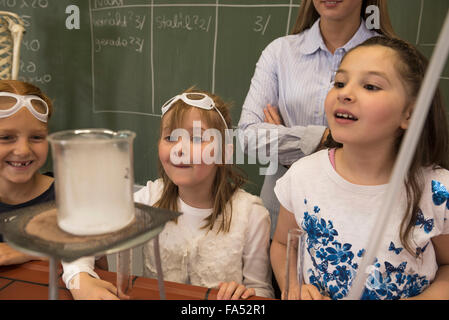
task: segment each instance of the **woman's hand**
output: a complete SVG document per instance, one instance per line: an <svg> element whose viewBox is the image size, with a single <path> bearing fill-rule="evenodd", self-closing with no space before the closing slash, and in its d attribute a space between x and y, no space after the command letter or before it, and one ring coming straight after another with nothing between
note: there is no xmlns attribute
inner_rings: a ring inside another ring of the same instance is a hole
<svg viewBox="0 0 449 320"><path fill-rule="evenodd" d="M70 291L72 295L75 300L120 300L116 295L117 291L116 287L112 284L106 281L92 277L87 272L81 272L72 278L70 282Z"/></svg>
<svg viewBox="0 0 449 320"><path fill-rule="evenodd" d="M219 290L217 296L217 300L231 300L246 299L254 295L255 295L255 289L253 288L247 288L242 284L240 284L234 281L228 283L226 282L221 282L219 285Z"/></svg>
<svg viewBox="0 0 449 320"><path fill-rule="evenodd" d="M331 300L329 297L322 295L319 291L314 285L308 284L304 284L301 288L301 300ZM288 300L299 300L299 287L297 284L296 286L290 289L289 292L288 296ZM286 292L282 292L281 297L282 300L286 300L285 293Z"/></svg>
<svg viewBox="0 0 449 320"><path fill-rule="evenodd" d="M8 244L4 243L0 243L0 266L5 265L21 264L32 260L48 260L45 258L32 256L16 250L10 247Z"/></svg>
<svg viewBox="0 0 449 320"><path fill-rule="evenodd" d="M269 104L267 104L267 107L263 109L265 117L264 122L277 125L284 125L283 119L282 118L277 107L275 107Z"/></svg>

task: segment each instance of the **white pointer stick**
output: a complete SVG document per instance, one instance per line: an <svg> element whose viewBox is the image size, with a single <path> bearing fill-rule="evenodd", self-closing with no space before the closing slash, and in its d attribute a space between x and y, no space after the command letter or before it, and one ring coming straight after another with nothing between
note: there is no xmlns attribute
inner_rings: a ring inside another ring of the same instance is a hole
<svg viewBox="0 0 449 320"><path fill-rule="evenodd" d="M390 214L397 203L398 194L404 184L405 177L410 165L413 156L435 91L439 81L439 78L445 65L449 50L449 10L448 10L445 21L421 87L418 96L415 109L412 114L410 126L406 131L392 174L390 182L387 188L385 199L379 212L376 224L374 226L367 249L361 262L351 288L346 299L356 300L361 298L365 285L368 274L366 271L368 266L372 265L377 254L379 245L383 237L383 233L386 228Z"/></svg>

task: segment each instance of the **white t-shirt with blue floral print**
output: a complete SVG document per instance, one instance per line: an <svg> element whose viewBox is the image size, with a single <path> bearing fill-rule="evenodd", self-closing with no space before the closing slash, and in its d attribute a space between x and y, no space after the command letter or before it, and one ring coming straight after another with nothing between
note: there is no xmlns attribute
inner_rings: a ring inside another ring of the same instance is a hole
<svg viewBox="0 0 449 320"><path fill-rule="evenodd" d="M347 295L369 241L369 237L381 206L388 185L365 186L353 184L343 179L333 168L328 156L328 150L323 150L295 162L284 176L276 182L275 192L282 206L294 214L298 225L307 232L305 245L306 249L303 272L305 282L313 284L323 293L334 299L341 299ZM375 263L370 268L362 299L396 299L410 297L417 295L427 288L433 280L438 268L431 238L443 234L449 234L448 212L449 208L449 171L444 169L433 170L429 168L423 169L425 183L416 224L412 232L413 240L410 244L414 251L413 255L406 250L400 240L400 228L406 205L405 187L401 192L397 207L392 210Z"/></svg>

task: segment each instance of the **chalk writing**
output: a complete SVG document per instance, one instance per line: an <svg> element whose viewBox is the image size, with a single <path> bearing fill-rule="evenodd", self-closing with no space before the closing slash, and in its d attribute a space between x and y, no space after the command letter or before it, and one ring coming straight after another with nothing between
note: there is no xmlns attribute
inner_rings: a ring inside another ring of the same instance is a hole
<svg viewBox="0 0 449 320"><path fill-rule="evenodd" d="M157 29L178 29L191 31L193 30L200 31L209 32L212 19L212 16L206 17L201 17L198 15L190 15L181 13L177 13L168 17L164 15L160 16L156 16L155 20Z"/></svg>
<svg viewBox="0 0 449 320"><path fill-rule="evenodd" d="M21 4L20 8L47 8L48 6L48 0L21 0Z"/></svg>
<svg viewBox="0 0 449 320"><path fill-rule="evenodd" d="M123 0L95 0L94 4L94 8L113 7L117 7L125 5Z"/></svg>
<svg viewBox="0 0 449 320"><path fill-rule="evenodd" d="M269 16L266 18L262 16L258 16L256 17L255 26L253 29L255 32L259 32L263 35L264 35L268 25L271 18L271 15L267 15Z"/></svg>
<svg viewBox="0 0 449 320"><path fill-rule="evenodd" d="M0 6L5 7L11 8L16 7L17 3L17 1L15 0L0 0Z"/></svg>
<svg viewBox="0 0 449 320"><path fill-rule="evenodd" d="M98 53L102 51L105 47L126 48L130 47L140 54L143 51L144 39L139 37L131 36L125 37L119 36L115 38L95 38L95 52Z"/></svg>
<svg viewBox="0 0 449 320"><path fill-rule="evenodd" d="M49 74L43 74L45 75L33 76L20 76L19 75L18 80L31 83L40 84L46 84L51 82L52 80L52 76Z"/></svg>
<svg viewBox="0 0 449 320"><path fill-rule="evenodd" d="M51 74L46 73L42 74L39 74L36 63L32 61L27 61L21 60L19 65L20 75L18 78L18 80L24 81L32 83L44 84L48 83L52 81L52 77Z"/></svg>
<svg viewBox="0 0 449 320"><path fill-rule="evenodd" d="M144 26L146 18L146 16L144 15L135 14L134 12L130 11L129 10L128 15L130 16L131 22L132 20L135 25L135 28L142 30Z"/></svg>
<svg viewBox="0 0 449 320"><path fill-rule="evenodd" d="M128 26L133 27L139 30L142 30L144 26L146 20L146 16L144 15L135 14L133 11L129 11L125 14L118 11L115 12L107 11L104 16L98 17L93 20L93 25L96 27L118 27L127 28Z"/></svg>
<svg viewBox="0 0 449 320"><path fill-rule="evenodd" d="M22 44L26 50L27 50L35 52L39 51L40 47L40 43L38 39L34 39L30 40L24 39L22 42Z"/></svg>
<svg viewBox="0 0 449 320"><path fill-rule="evenodd" d="M22 59L20 62L20 71L23 72L32 73L36 72L36 64L34 62L30 61L29 60L26 64Z"/></svg>
<svg viewBox="0 0 449 320"><path fill-rule="evenodd" d="M16 8L14 7L23 8L47 8L49 4L47 0L0 0L0 6L11 8Z"/></svg>

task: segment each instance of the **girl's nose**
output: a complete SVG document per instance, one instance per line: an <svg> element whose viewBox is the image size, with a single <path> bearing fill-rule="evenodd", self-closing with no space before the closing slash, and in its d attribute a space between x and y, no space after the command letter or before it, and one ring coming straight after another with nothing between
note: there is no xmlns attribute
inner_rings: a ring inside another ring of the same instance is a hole
<svg viewBox="0 0 449 320"><path fill-rule="evenodd" d="M184 143L181 141L177 142L172 148L171 152L173 156L181 158L180 157L184 156L184 151L186 147L185 143Z"/></svg>
<svg viewBox="0 0 449 320"><path fill-rule="evenodd" d="M181 147L177 148L179 149L175 151L177 154L177 156L182 157L184 154L183 150L183 146L181 144Z"/></svg>
<svg viewBox="0 0 449 320"><path fill-rule="evenodd" d="M347 85L339 90L338 91L338 98L339 102L344 103L350 103L355 101L355 96L352 89L349 85Z"/></svg>

